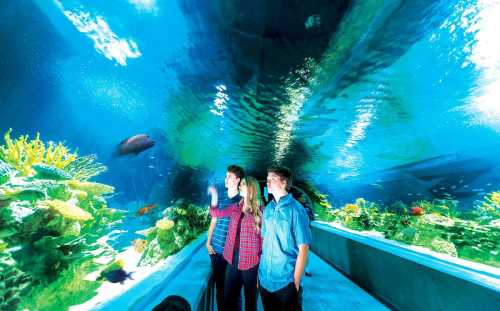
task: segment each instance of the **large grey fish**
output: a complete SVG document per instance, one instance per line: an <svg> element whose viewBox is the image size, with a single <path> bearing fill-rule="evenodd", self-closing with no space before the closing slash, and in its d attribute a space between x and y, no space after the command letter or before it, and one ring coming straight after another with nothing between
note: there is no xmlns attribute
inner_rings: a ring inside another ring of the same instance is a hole
<svg viewBox="0 0 500 311"><path fill-rule="evenodd" d="M155 142L146 134L140 134L125 139L119 143L114 153L115 156L133 155L137 155L141 152L150 148L154 146Z"/></svg>

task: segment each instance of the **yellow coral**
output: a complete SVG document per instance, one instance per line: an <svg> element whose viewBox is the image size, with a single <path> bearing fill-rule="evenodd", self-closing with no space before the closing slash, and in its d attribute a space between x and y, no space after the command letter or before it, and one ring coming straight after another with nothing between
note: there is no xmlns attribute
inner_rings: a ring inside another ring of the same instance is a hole
<svg viewBox="0 0 500 311"><path fill-rule="evenodd" d="M70 188L74 190L78 190L95 195L100 195L104 194L113 193L114 191L114 187L105 184L99 183L90 182L86 182L75 180L71 180L67 182L67 183Z"/></svg>
<svg viewBox="0 0 500 311"><path fill-rule="evenodd" d="M144 252L145 249L147 245L147 241L144 239L137 238L139 239L135 239L132 244L133 244L134 248L136 252L140 253Z"/></svg>
<svg viewBox="0 0 500 311"><path fill-rule="evenodd" d="M344 211L348 213L355 214L359 212L360 211L360 207L358 205L354 204L346 204L343 208Z"/></svg>
<svg viewBox="0 0 500 311"><path fill-rule="evenodd" d="M75 205L71 202L67 201L55 200L45 200L40 203L42 206L46 206L51 209L58 213L67 219L77 221L85 221L93 219L92 215L88 212Z"/></svg>
<svg viewBox="0 0 500 311"><path fill-rule="evenodd" d="M161 230L169 230L174 227L174 223L172 220L166 219L162 219L156 222L156 227Z"/></svg>
<svg viewBox="0 0 500 311"><path fill-rule="evenodd" d="M27 176L34 174L32 167L35 164L41 163L53 166L62 169L75 160L77 156L76 152L72 153L61 143L56 145L50 141L47 148L44 143L40 138L40 134L38 132L35 139L30 141L28 139L28 135L23 135L13 141L10 135L13 129L9 129L4 136L5 144L4 146L0 146L0 158L12 165L24 175Z"/></svg>
<svg viewBox="0 0 500 311"><path fill-rule="evenodd" d="M71 190L70 192L80 201L82 201L86 199L88 195L87 192L79 190Z"/></svg>
<svg viewBox="0 0 500 311"><path fill-rule="evenodd" d="M491 192L489 195L489 201L493 204L500 206L500 192L496 191L498 192Z"/></svg>

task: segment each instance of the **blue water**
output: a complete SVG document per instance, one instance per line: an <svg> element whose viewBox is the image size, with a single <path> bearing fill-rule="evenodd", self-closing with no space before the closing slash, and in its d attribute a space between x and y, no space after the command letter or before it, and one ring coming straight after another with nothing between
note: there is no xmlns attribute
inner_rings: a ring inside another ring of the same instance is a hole
<svg viewBox="0 0 500 311"><path fill-rule="evenodd" d="M334 4L267 1L240 3L229 1L162 1L158 0L100 1L22 1L0 3L0 98L0 133L13 127L13 136L40 132L43 140L63 141L81 154L95 154L110 169L97 180L116 186L117 194L111 201L124 206L129 201L171 200L181 196L201 200L208 180L221 180L227 165L237 162L253 174L263 178L267 164L276 163L288 165L295 170L299 179L311 181L339 204L359 196L389 202L396 200L412 201L416 198L453 197L464 201L464 207L499 187L500 111L498 107L500 72L495 16L500 7L493 1L338 1ZM139 133L148 133L158 144L136 157L112 159L111 154L122 139Z"/></svg>

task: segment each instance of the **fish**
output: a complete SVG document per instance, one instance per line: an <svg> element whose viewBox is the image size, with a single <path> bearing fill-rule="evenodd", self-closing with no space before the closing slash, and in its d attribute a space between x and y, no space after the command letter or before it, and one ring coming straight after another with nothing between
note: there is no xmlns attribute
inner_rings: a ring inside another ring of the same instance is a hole
<svg viewBox="0 0 500 311"><path fill-rule="evenodd" d="M126 271L120 268L121 269L117 269L105 272L102 273L101 278L107 278L105 279L112 283L117 283L124 284L125 280L127 279L134 280L132 277L132 272L127 273Z"/></svg>
<svg viewBox="0 0 500 311"><path fill-rule="evenodd" d="M415 216L419 216L424 214L424 210L423 208L419 206L416 206L411 208L411 214Z"/></svg>
<svg viewBox="0 0 500 311"><path fill-rule="evenodd" d="M137 156L140 153L154 146L155 142L146 134L140 134L125 139L119 143L113 155L116 157L127 155L133 155Z"/></svg>
<svg viewBox="0 0 500 311"><path fill-rule="evenodd" d="M138 209L136 213L137 216L141 216L146 214L150 212L155 208L158 206L155 204L148 204L150 205L146 205L143 207Z"/></svg>

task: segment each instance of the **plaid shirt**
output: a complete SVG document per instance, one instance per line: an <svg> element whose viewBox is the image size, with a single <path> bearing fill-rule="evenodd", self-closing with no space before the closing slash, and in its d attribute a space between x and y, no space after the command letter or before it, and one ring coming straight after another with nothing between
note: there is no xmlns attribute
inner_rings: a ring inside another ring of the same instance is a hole
<svg viewBox="0 0 500 311"><path fill-rule="evenodd" d="M237 268L240 270L248 270L258 265L259 263L262 250L262 238L260 233L256 230L253 216L250 214L244 214L241 212L243 201L238 204L232 204L222 210L215 207L211 207L210 212L213 217L219 217L230 216L231 220L229 226L226 242L224 249L224 257L228 263L232 264L233 260L235 241L237 233L238 224L242 216L243 218L241 221L239 248L237 251L239 252L238 264Z"/></svg>

